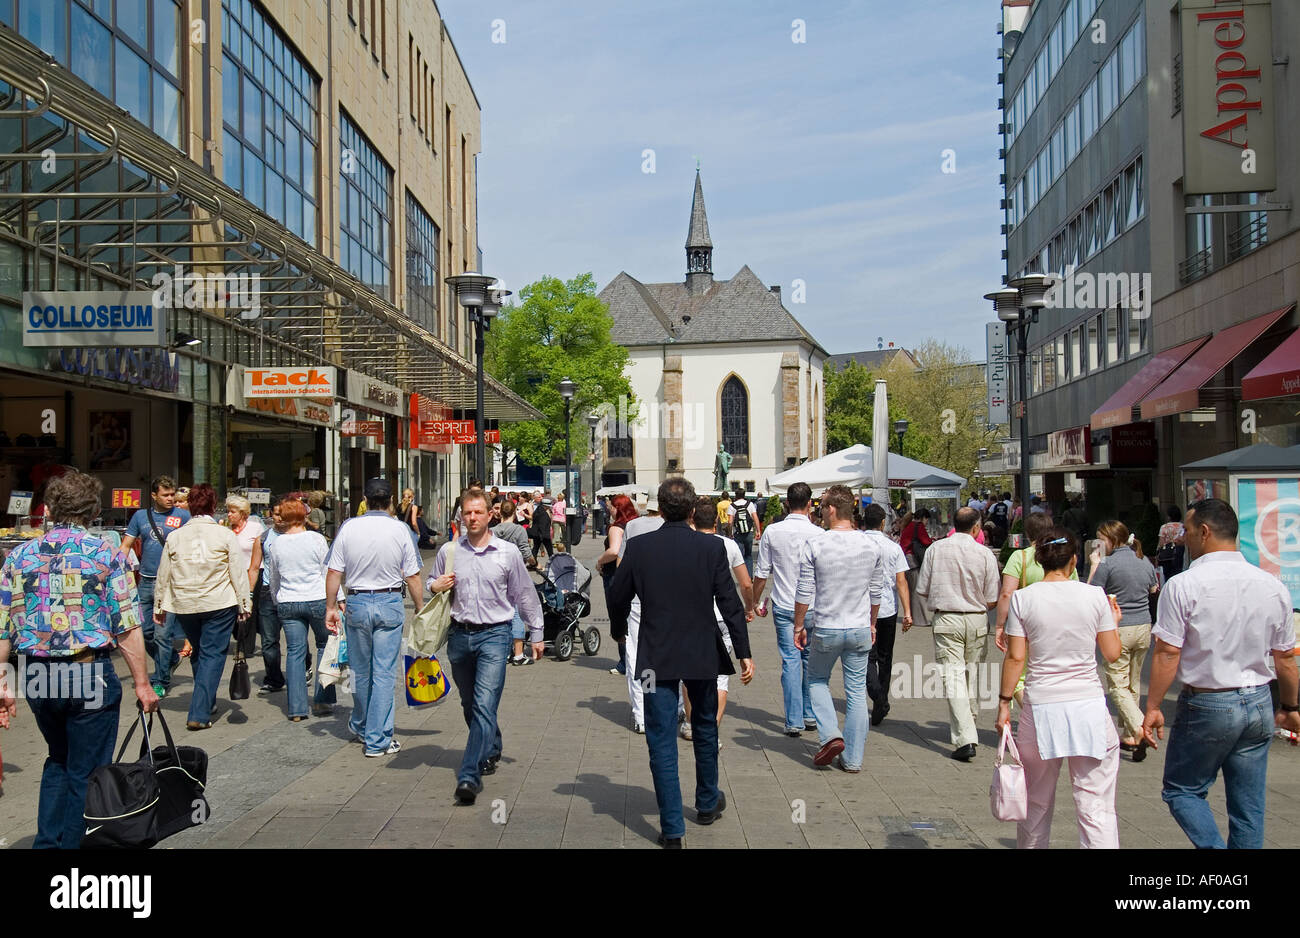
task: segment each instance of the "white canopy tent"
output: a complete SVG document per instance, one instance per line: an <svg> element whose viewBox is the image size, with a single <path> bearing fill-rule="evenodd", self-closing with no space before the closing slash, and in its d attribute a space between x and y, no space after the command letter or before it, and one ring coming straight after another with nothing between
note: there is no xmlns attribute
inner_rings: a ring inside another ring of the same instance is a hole
<svg viewBox="0 0 1300 938"><path fill-rule="evenodd" d="M634 500L638 494L650 495L650 485L642 483L630 483L622 485L602 487L595 492L596 496L612 497L613 495L623 494L628 496Z"/></svg>
<svg viewBox="0 0 1300 938"><path fill-rule="evenodd" d="M861 443L829 454L768 478L766 483L768 491L783 493L794 483L803 482L809 485L815 496L833 484L843 484L855 489L874 486L872 448ZM905 488L920 478L937 477L959 487L966 484L966 479L933 466L893 453L888 453L888 487Z"/></svg>

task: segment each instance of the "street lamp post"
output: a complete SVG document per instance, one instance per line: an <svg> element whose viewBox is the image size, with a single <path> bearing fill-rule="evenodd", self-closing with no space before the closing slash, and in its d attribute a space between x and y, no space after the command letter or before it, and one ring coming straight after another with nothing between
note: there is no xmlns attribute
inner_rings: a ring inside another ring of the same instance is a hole
<svg viewBox="0 0 1300 938"><path fill-rule="evenodd" d="M496 282L496 278L475 272L468 272L445 278L445 282L454 287L459 304L466 309L470 320L475 326L476 387L475 434L475 457L476 477L483 483L487 484L485 452L484 409L485 376L484 371L484 333L490 329L490 320L499 311L501 299L510 291L494 291L489 295L489 286Z"/></svg>
<svg viewBox="0 0 1300 938"><path fill-rule="evenodd" d="M903 452L903 444L905 433L910 423L905 419L901 418L896 420L893 426L898 440L898 448L900 457Z"/></svg>
<svg viewBox="0 0 1300 938"><path fill-rule="evenodd" d="M596 429L600 421L599 415L593 413L587 415L587 421L590 427L591 437L589 456L591 463L591 489L593 520L593 536L596 532L595 513L596 473Z"/></svg>
<svg viewBox="0 0 1300 938"><path fill-rule="evenodd" d="M1038 310L1046 305L1045 297L1052 284L1052 279L1042 274L1030 274L1010 281L1006 288L985 295L985 299L993 302L999 319L1009 326L1015 325L1018 368L1018 396L1020 448L1020 492L1023 516L1027 518L1030 493L1030 477L1027 402L1028 393L1027 358L1027 339L1030 322L1037 320Z"/></svg>
<svg viewBox="0 0 1300 938"><path fill-rule="evenodd" d="M571 503L572 499L571 470L572 460L570 430L571 404L576 387L570 378L566 377L559 383L559 389L565 403L565 441L566 447L565 478L566 523L567 529L566 536L572 546L572 535L574 507Z"/></svg>

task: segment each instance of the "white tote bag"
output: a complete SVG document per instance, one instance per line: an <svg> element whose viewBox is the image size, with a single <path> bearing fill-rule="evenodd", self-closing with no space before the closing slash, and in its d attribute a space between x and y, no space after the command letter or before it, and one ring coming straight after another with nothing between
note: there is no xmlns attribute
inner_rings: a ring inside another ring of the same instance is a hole
<svg viewBox="0 0 1300 938"><path fill-rule="evenodd" d="M1025 774L1018 750L1008 723L1004 727L998 750L990 792L990 803L993 816L1000 821L1022 821L1027 818L1028 798ZM1008 749L1016 762L1004 762L1004 754Z"/></svg>

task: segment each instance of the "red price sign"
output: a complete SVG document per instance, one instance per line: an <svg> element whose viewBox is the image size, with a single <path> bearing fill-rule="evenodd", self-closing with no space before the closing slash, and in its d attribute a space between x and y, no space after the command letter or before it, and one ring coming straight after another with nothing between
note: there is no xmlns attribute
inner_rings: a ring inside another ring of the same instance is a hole
<svg viewBox="0 0 1300 938"><path fill-rule="evenodd" d="M142 489L118 489L116 488L112 490L112 508L141 508Z"/></svg>

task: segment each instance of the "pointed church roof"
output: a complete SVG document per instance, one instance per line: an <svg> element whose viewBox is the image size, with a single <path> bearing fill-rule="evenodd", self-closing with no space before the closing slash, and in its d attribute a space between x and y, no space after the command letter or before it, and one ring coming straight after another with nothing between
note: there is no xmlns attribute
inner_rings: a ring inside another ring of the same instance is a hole
<svg viewBox="0 0 1300 938"><path fill-rule="evenodd" d="M697 168L688 234L685 246L688 250L692 248L713 248L710 238L699 169Z"/></svg>
<svg viewBox="0 0 1300 938"><path fill-rule="evenodd" d="M613 319L612 338L618 343L627 346L657 345L670 341L680 343L728 343L763 340L805 341L823 355L828 354L784 306L778 294L769 289L746 264L730 281L715 281L704 294L690 295L684 283L642 283L625 272L620 272L598 295L608 306Z"/></svg>

